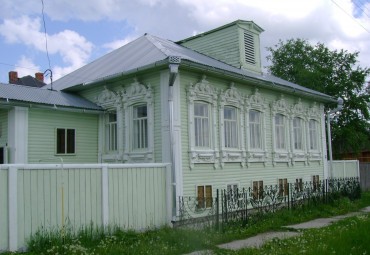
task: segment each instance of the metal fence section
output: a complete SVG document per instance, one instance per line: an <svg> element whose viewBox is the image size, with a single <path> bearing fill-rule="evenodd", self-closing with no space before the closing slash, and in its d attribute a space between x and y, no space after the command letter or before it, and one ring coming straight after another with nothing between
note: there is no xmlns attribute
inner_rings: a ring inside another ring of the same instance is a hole
<svg viewBox="0 0 370 255"><path fill-rule="evenodd" d="M290 210L298 208L304 208L308 206L315 206L321 203L331 203L341 197L348 197L353 200L360 197L361 193L360 185L358 176L350 178L329 179L313 182L288 183L284 185L274 185L259 187L247 188L232 190L217 190L217 194L216 198L210 198L211 203L208 207L203 205L203 200L195 197L179 197L180 209L178 219L176 226L189 226L193 227L215 226L216 229L225 228L234 224L248 226L257 222L267 215L272 214L284 209Z"/></svg>

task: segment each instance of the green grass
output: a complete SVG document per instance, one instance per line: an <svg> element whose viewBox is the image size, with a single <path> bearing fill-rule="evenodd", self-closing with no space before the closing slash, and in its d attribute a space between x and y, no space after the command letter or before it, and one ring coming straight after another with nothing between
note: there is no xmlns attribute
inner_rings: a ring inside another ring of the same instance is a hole
<svg viewBox="0 0 370 255"><path fill-rule="evenodd" d="M310 255L327 254L341 254L345 255L352 254L369 254L370 250L370 214L366 214L345 219L333 224L328 227L316 229L302 230L300 236L283 240L275 239L265 244L258 249L256 248L248 248L235 251L216 249L213 253L220 254L257 254L306 254Z"/></svg>
<svg viewBox="0 0 370 255"><path fill-rule="evenodd" d="M93 226L88 226L82 229L77 234L70 228L66 228L66 244L63 245L61 229L49 230L45 230L41 229L37 234L33 235L28 243L29 251L25 254L142 254L183 254L198 250L211 249L222 254L227 254L231 251L224 251L216 248L217 244L225 243L233 240L242 239L264 232L274 230L281 230L282 226L306 221L321 217L345 214L352 211L358 211L359 209L370 205L370 192L362 193L362 198L351 202L348 198L343 198L336 201L331 205L320 204L315 207L307 207L290 211L286 210L277 213L266 217L262 220L246 228L240 223L228 228L223 232L215 231L213 228L200 230L180 229L172 229L168 227L139 233L132 231L123 231L117 228L113 227L104 232L102 228L98 228ZM362 229L356 229L360 233L365 230L361 227L366 225L369 230L369 219L364 220L360 219L353 219L359 222L365 221L363 224L356 224ZM306 235L314 237L316 231L312 229L312 233L308 231ZM348 228L349 232L349 238L355 229ZM350 243L355 239L348 239ZM321 243L321 239L316 239ZM357 243L352 244L357 247ZM243 252L249 252L248 249ZM348 232L343 232L343 235Z"/></svg>

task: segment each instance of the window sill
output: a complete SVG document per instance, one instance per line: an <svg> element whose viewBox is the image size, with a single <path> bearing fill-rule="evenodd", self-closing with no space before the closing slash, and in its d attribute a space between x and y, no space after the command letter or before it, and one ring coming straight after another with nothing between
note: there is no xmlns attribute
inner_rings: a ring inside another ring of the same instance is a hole
<svg viewBox="0 0 370 255"><path fill-rule="evenodd" d="M194 164L198 164L199 163L204 164L208 163L209 164L214 164L214 169L218 168L219 163L219 152L215 150L209 150L194 149L196 150L189 151L190 164L190 168L192 169L194 168Z"/></svg>
<svg viewBox="0 0 370 255"><path fill-rule="evenodd" d="M245 165L246 153L245 151L240 150L236 148L224 148L221 152L221 166L223 167L225 162L226 164L227 162L232 163L241 163L242 167L243 166Z"/></svg>
<svg viewBox="0 0 370 255"><path fill-rule="evenodd" d="M125 153L124 156L124 161L128 163L153 163L153 152L151 151L131 151L133 152Z"/></svg>

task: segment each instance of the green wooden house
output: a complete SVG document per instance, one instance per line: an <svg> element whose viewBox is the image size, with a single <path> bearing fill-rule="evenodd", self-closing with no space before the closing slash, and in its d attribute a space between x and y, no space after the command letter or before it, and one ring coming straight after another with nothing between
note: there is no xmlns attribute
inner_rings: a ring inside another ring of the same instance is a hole
<svg viewBox="0 0 370 255"><path fill-rule="evenodd" d="M215 29L177 42L147 34L65 76L43 88L33 88L10 84L0 84L0 142L2 163L39 163L55 157L62 158L65 163L172 163L173 183L175 196L188 196L209 197L215 194L216 189L225 189L317 180L328 177L327 164L324 109L328 104L336 104L336 100L326 95L264 73L261 69L260 40L259 34L264 30L251 21L238 20Z"/></svg>

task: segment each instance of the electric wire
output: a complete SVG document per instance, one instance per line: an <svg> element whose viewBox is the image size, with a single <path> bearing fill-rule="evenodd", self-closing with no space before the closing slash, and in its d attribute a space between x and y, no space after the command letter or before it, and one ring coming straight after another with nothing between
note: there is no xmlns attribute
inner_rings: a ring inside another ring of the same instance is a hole
<svg viewBox="0 0 370 255"><path fill-rule="evenodd" d="M359 25L367 32L370 34L370 31L366 28L359 22L350 14L346 11L339 5L333 0L330 0L339 8L347 15L352 19Z"/></svg>
<svg viewBox="0 0 370 255"><path fill-rule="evenodd" d="M366 13L364 9L362 9L362 7L357 3L359 2L352 1L357 7L357 8L361 10L363 14L365 14L369 19L370 17L367 13Z"/></svg>
<svg viewBox="0 0 370 255"><path fill-rule="evenodd" d="M48 50L48 42L47 38L46 25L44 13L44 4L43 0L41 0L42 8L42 15L44 28L45 42L47 56L49 69L51 70L51 66L50 61Z"/></svg>

